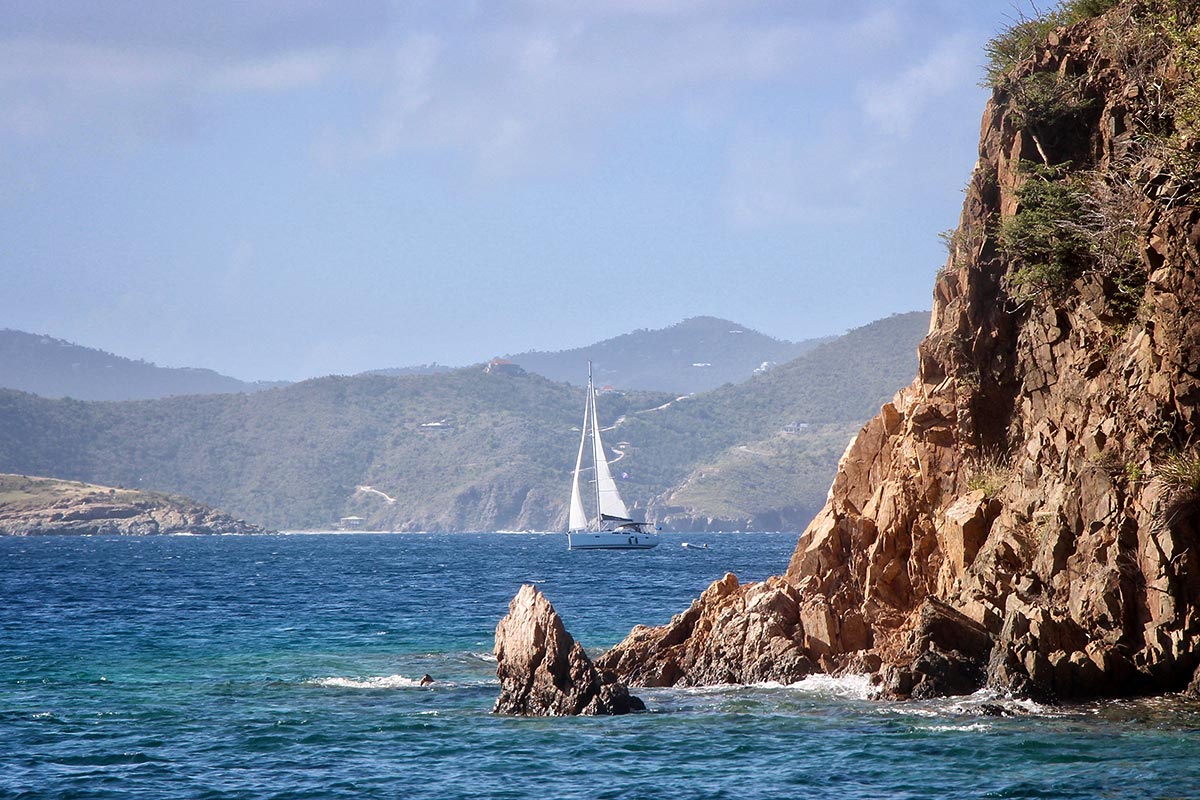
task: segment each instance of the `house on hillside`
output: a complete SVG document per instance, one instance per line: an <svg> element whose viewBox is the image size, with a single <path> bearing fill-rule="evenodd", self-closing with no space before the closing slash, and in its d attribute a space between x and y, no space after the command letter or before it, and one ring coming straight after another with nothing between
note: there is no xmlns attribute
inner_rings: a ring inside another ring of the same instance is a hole
<svg viewBox="0 0 1200 800"><path fill-rule="evenodd" d="M512 376L523 376L527 374L526 370L508 359L498 357L493 359L485 366L484 372L490 374L500 374Z"/></svg>

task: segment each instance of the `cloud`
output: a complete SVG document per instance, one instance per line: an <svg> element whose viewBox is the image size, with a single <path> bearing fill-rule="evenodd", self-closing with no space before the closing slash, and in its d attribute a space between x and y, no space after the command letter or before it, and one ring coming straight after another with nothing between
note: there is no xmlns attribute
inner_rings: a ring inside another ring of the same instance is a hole
<svg viewBox="0 0 1200 800"><path fill-rule="evenodd" d="M826 130L806 137L788 137L764 130L742 131L732 149L729 170L724 190L727 215L736 228L759 229L783 225L834 223L855 219L865 212L865 191L885 161L871 148L870 143L842 128L834 126Z"/></svg>
<svg viewBox="0 0 1200 800"><path fill-rule="evenodd" d="M140 3L113 0L103 14L89 12L86 2L70 13L47 7L42 19L0 23L0 100L10 111L0 128L27 139L66 128L109 124L126 117L219 113L221 103L248 94L306 93L305 101L323 109L321 127L307 132L320 159L333 163L385 159L410 153L441 153L477 175L507 175L551 164L569 164L594 150L608 133L647 112L684 129L696 119L727 133L738 127L751 104L759 115L770 114L760 96L773 95L783 104L857 85L853 95L869 121L886 133L907 133L925 106L959 81L971 47L962 37L939 43L905 71L895 75L895 55L914 45L924 25L912 4L851 0L841 3L710 0L526 0L509 4L362 3L349 12L341 5L313 0L299 7L270 0L249 5L213 0L215 6L183 4L176 14L144 9Z"/></svg>
<svg viewBox="0 0 1200 800"><path fill-rule="evenodd" d="M917 62L890 77L867 80L859 85L857 96L860 107L869 122L889 134L908 135L931 103L942 96L963 86L963 75L971 75L977 56L975 43L966 35L958 34L940 43Z"/></svg>
<svg viewBox="0 0 1200 800"><path fill-rule="evenodd" d="M226 64L214 64L206 81L210 89L219 91L242 92L271 92L286 91L317 86L329 78L344 56L337 50L330 47L310 50L294 51Z"/></svg>

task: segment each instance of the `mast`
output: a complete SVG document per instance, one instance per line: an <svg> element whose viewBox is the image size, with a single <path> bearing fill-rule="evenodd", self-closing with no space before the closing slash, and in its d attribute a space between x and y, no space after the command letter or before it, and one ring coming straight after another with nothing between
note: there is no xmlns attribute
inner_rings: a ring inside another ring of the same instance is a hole
<svg viewBox="0 0 1200 800"><path fill-rule="evenodd" d="M588 360L588 390L587 403L590 407L592 424L594 478L593 483L595 491L596 528L597 532L603 527L602 521L599 462L602 455L599 450L600 444L592 374L592 361Z"/></svg>

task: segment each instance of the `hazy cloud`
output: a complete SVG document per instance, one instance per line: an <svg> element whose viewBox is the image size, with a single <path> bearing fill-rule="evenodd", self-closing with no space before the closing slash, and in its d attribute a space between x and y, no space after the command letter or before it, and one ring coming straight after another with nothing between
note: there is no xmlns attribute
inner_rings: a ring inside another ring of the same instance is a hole
<svg viewBox="0 0 1200 800"><path fill-rule="evenodd" d="M964 77L970 75L978 58L975 45L966 35L958 34L940 43L916 62L891 76L872 79L861 84L857 93L860 106L870 122L888 134L910 134L915 122L935 99L962 86Z"/></svg>

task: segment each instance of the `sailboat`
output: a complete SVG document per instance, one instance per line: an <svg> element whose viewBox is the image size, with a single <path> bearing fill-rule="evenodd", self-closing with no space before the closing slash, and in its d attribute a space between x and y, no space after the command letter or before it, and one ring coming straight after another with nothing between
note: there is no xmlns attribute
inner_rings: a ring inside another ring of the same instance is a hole
<svg viewBox="0 0 1200 800"><path fill-rule="evenodd" d="M589 360L587 395L579 448L573 477L568 528L568 545L570 550L615 549L645 550L658 546L658 537L650 524L633 520L620 495L611 473L601 438L596 402L596 394L592 379L592 366ZM581 474L587 469L583 458L590 438L594 496L595 519L589 520L585 511L581 489Z"/></svg>

